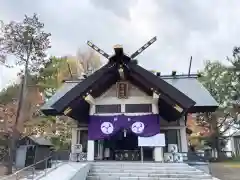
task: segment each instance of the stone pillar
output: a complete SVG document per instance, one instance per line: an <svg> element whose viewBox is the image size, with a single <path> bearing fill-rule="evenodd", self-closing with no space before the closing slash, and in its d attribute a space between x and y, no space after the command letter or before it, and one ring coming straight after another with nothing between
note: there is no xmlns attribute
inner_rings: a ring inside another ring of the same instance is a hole
<svg viewBox="0 0 240 180"><path fill-rule="evenodd" d="M99 143L99 157L101 161L103 158L103 152L104 154L103 149L103 140L100 140Z"/></svg>
<svg viewBox="0 0 240 180"><path fill-rule="evenodd" d="M187 140L186 127L184 127L180 129L180 133L181 145L181 149L182 147L181 151L184 152L188 152L188 144Z"/></svg>
<svg viewBox="0 0 240 180"><path fill-rule="evenodd" d="M186 129L185 120L184 116L181 120L180 118L180 127L181 125L180 133L181 147L181 151L184 152L188 152L188 147L187 136Z"/></svg>
<svg viewBox="0 0 240 180"><path fill-rule="evenodd" d="M153 157L154 161L159 162L163 162L163 147L154 147L153 153ZM158 114L158 103L156 102L152 104L152 110L153 114ZM160 125L159 128L160 130ZM159 119L160 121L160 118Z"/></svg>
<svg viewBox="0 0 240 180"><path fill-rule="evenodd" d="M94 140L88 140L87 153L87 161L94 161Z"/></svg>
<svg viewBox="0 0 240 180"><path fill-rule="evenodd" d="M72 133L71 144L72 146L76 144L77 142L77 127L72 127Z"/></svg>
<svg viewBox="0 0 240 180"><path fill-rule="evenodd" d="M94 140L88 140L87 151L87 161L94 161ZM95 105L90 105L90 110L89 114L92 115L95 113ZM89 131L88 132L89 134Z"/></svg>
<svg viewBox="0 0 240 180"><path fill-rule="evenodd" d="M154 153L154 161L159 162L163 162L163 148L161 147L155 147L154 150L153 155Z"/></svg>

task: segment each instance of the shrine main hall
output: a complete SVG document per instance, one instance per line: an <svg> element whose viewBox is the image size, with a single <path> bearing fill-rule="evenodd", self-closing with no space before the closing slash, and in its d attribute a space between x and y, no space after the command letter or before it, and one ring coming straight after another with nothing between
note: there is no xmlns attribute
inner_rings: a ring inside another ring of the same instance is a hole
<svg viewBox="0 0 240 180"><path fill-rule="evenodd" d="M140 66L135 59L135 55L129 56L124 53L122 46L116 46L114 55L112 56L99 52L107 58L108 62L99 69L88 75L84 75L78 79L74 80L66 80L53 96L42 106L41 110L45 115L54 116L59 116L64 115L70 117L76 121L77 126L72 128L72 138L71 143L72 147L77 144L82 144L82 152L86 154L87 161L104 160L127 160L136 161L141 160L141 150L139 146L139 138L148 138L153 137L159 134L163 134L165 146L144 146L142 150L143 156L143 160L150 161L162 161L165 152L167 152L169 144L175 144L179 152L188 152L187 132L186 121L189 114L201 112L213 112L218 108L218 104L206 89L198 80L198 76L189 74L185 75L179 75L173 72L169 75L163 75L149 71ZM92 48L97 49L93 47L95 45L88 43Z"/></svg>

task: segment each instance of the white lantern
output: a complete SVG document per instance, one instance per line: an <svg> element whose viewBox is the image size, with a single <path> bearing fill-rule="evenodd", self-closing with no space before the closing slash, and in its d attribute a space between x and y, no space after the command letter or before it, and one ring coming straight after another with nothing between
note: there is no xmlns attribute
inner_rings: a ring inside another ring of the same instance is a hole
<svg viewBox="0 0 240 180"><path fill-rule="evenodd" d="M238 114L237 117L237 122L239 122L240 120L240 114Z"/></svg>
<svg viewBox="0 0 240 180"><path fill-rule="evenodd" d="M80 144L76 144L72 146L72 153L81 153L82 151L82 145Z"/></svg>
<svg viewBox="0 0 240 180"><path fill-rule="evenodd" d="M177 163L179 163L183 162L183 155L180 153L175 153L173 156L173 161Z"/></svg>
<svg viewBox="0 0 240 180"><path fill-rule="evenodd" d="M173 161L173 153L164 153L164 162L168 163L172 163Z"/></svg>
<svg viewBox="0 0 240 180"><path fill-rule="evenodd" d="M178 152L178 148L177 144L168 144L168 152L171 153L177 153Z"/></svg>

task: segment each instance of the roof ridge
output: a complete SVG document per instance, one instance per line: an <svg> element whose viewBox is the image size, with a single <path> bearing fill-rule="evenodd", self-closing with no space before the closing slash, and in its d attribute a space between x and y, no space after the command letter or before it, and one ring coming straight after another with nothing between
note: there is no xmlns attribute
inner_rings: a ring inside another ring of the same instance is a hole
<svg viewBox="0 0 240 180"><path fill-rule="evenodd" d="M159 78L166 79L195 79L200 78L196 75L189 75L191 76L185 75L178 75L174 76L170 75L163 75L158 77L161 77ZM85 79L76 79L70 80L72 79L67 79L62 82L67 83L77 83L82 81Z"/></svg>

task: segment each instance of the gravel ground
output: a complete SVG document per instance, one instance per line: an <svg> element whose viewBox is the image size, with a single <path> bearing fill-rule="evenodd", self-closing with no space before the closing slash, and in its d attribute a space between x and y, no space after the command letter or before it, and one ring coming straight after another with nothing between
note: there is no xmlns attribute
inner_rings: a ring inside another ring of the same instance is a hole
<svg viewBox="0 0 240 180"><path fill-rule="evenodd" d="M6 169L6 167L1 164L0 165L0 177L5 175Z"/></svg>
<svg viewBox="0 0 240 180"><path fill-rule="evenodd" d="M213 176L218 178L222 180L240 180L240 162L239 164L235 164L219 163L213 163L211 164L210 165L210 170Z"/></svg>

